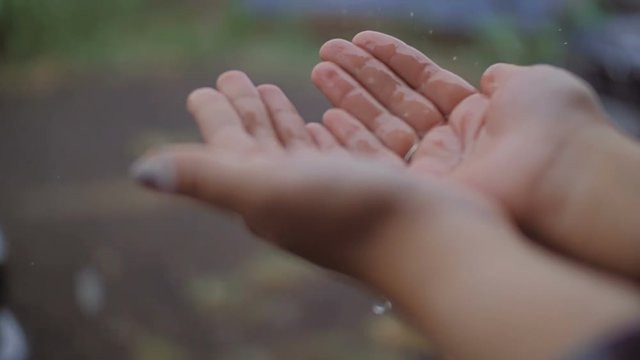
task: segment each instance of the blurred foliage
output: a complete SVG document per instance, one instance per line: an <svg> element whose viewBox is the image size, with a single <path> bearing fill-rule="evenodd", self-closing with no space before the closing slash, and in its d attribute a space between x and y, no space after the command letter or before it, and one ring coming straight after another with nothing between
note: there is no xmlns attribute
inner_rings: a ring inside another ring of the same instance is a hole
<svg viewBox="0 0 640 360"><path fill-rule="evenodd" d="M0 43L2 47L0 54L6 59L22 60L51 52L69 51L78 46L84 45L96 38L102 36L102 32L120 27L126 22L131 21L136 14L142 10L145 0L113 0L106 2L101 2L78 0L44 1L28 0L0 0Z"/></svg>
<svg viewBox="0 0 640 360"><path fill-rule="evenodd" d="M152 4L147 0L115 0L108 2L99 2L79 0L61 0L49 2L32 0L0 0L0 73L12 75L21 74L38 77L51 77L53 73L93 71L97 69L119 70L129 73L149 73L159 69L179 72L214 64L218 67L224 64L240 67L248 64L257 71L271 72L272 67L288 69L305 66L305 75L308 67L316 61L318 44L309 41L310 37L301 19L289 18L272 21L262 21L243 9L236 1L184 1L166 0ZM291 62L282 62L283 57L287 57Z"/></svg>
<svg viewBox="0 0 640 360"><path fill-rule="evenodd" d="M67 68L101 65L142 70L154 65L170 65L175 68L191 66L199 62L210 61L239 63L250 61L252 65L267 68L311 64L316 60L317 48L323 39L315 39L310 34L317 33L309 19L285 17L274 19L260 19L243 9L238 1L180 1L116 0L101 2L81 0L0 0L0 62L5 65L22 66L42 60L61 63ZM597 23L604 15L597 0L570 1L565 18L552 20L547 27L531 32L518 31L513 21L507 18L498 18L465 39L424 35L430 30L414 25L397 33L416 45L448 51L456 58L473 57L471 64L504 61L524 63L552 61L561 57L567 40L563 40L573 28ZM350 37L356 28L402 29L403 25L375 18L371 24L361 24L358 19L353 19L353 23L338 27L337 32ZM328 25L329 30L320 32L336 32L335 26ZM282 62L283 57L287 57L292 61Z"/></svg>

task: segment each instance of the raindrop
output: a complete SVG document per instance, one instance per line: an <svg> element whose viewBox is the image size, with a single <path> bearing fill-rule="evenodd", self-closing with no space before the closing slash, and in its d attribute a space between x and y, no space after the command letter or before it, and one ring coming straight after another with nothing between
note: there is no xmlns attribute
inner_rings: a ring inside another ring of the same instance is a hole
<svg viewBox="0 0 640 360"><path fill-rule="evenodd" d="M375 303L372 307L372 312L376 315L383 315L387 313L392 310L393 306L393 304L388 300L383 300L383 301Z"/></svg>
<svg viewBox="0 0 640 360"><path fill-rule="evenodd" d="M457 61L458 57L457 56L453 56L452 60L455 61Z"/></svg>
<svg viewBox="0 0 640 360"><path fill-rule="evenodd" d="M563 44L564 46L568 45L568 42L564 42Z"/></svg>
<svg viewBox="0 0 640 360"><path fill-rule="evenodd" d="M412 17L414 17L414 12L410 12L410 17L414 18Z"/></svg>
<svg viewBox="0 0 640 360"><path fill-rule="evenodd" d="M431 35L435 32L431 29L428 31L429 35Z"/></svg>
<svg viewBox="0 0 640 360"><path fill-rule="evenodd" d="M562 28L558 28L558 32L562 32L564 30Z"/></svg>

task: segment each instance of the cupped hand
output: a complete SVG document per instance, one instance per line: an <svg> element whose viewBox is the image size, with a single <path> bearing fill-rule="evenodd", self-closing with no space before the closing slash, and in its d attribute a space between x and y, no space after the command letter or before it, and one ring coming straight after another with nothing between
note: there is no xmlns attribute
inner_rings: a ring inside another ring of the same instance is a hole
<svg viewBox="0 0 640 360"><path fill-rule="evenodd" d="M423 184L405 175L401 168L379 164L344 151L328 131L318 124L305 125L299 114L280 89L272 85L254 86L245 74L234 71L220 75L216 90L209 88L197 90L189 96L188 107L195 118L205 139L205 144L184 144L152 151L132 167L133 174L139 181L156 190L186 195L214 206L240 214L255 233L292 252L326 267L353 275L362 272L367 263L368 250L376 238L413 219L417 208L470 208L468 204L483 204L483 200L435 183ZM448 213L459 215L459 210Z"/></svg>
<svg viewBox="0 0 640 360"><path fill-rule="evenodd" d="M324 125L347 150L384 161L402 163L415 144L417 149L406 166L414 173L422 178L441 177L461 183L490 195L518 215L524 215L537 200L540 182L553 168L561 150L575 134L594 124L603 124L605 118L594 95L586 85L566 72L547 66L521 67L503 64L494 65L484 73L479 91L460 77L440 67L419 51L388 35L367 31L357 35L352 41L332 40L323 46L320 53L324 62L317 65L312 74L313 81L334 105L324 116Z"/></svg>
<svg viewBox="0 0 640 360"><path fill-rule="evenodd" d="M612 211L628 212L637 207L636 197L622 194L610 197L610 186L621 186L624 177L638 179L633 171L618 171L619 166L633 161L634 145L611 126L594 93L588 85L566 71L544 65L524 67L499 63L486 70L477 89L455 74L440 67L419 51L388 35L367 31L356 35L352 42L332 39L322 47L320 53L323 60L312 72L312 80L335 106L324 114L323 124L346 151L383 163L403 166L417 178L427 180L435 178L476 191L498 203L522 227L553 247L593 265L634 277L640 276L637 253L638 245L634 220L612 216L604 216L598 207L606 203ZM609 162L604 170L602 161Z"/></svg>

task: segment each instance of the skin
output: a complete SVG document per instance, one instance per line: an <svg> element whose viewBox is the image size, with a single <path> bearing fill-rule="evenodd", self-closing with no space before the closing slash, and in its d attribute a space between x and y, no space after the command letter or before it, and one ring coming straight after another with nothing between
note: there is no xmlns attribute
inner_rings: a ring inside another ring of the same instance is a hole
<svg viewBox="0 0 640 360"><path fill-rule="evenodd" d="M629 284L567 261L533 245L513 225L497 203L480 193L451 182L410 176L407 170L392 161L381 163L378 157L367 159L347 150L336 141L331 132L318 125L305 125L293 106L277 87L270 85L255 87L243 73L229 72L218 78L217 89L199 89L189 97L188 108L195 118L205 139L205 144L183 144L150 152L132 167L132 176L144 185L158 191L187 196L212 206L240 214L252 230L275 245L325 267L351 276L387 295L409 320L430 337L447 357L463 359L536 359L559 358L640 317L639 294ZM366 146L354 141L354 147Z"/></svg>
<svg viewBox="0 0 640 360"><path fill-rule="evenodd" d="M590 87L565 71L547 66L522 67L503 64L491 66L482 77L480 89L476 89L460 77L440 67L423 54L397 39L381 33L366 31L355 36L352 42L338 39L327 42L319 51L323 61L312 71L312 80L336 108L325 113L324 126L346 150L381 162L399 164L421 179L437 178L475 190L497 201L521 226L549 245L590 264L635 278L640 278L640 232L636 214L640 213L640 193L636 190L640 179L640 147L612 127ZM408 165L402 159L416 141L420 146Z"/></svg>

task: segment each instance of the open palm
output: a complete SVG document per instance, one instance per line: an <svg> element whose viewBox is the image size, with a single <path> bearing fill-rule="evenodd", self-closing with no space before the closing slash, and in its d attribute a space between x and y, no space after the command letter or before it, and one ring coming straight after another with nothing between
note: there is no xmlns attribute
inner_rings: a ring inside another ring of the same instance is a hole
<svg viewBox="0 0 640 360"><path fill-rule="evenodd" d="M332 40L323 46L320 53L325 62L318 64L312 74L313 81L336 107L325 114L323 122L339 144L351 152L394 163L404 163L413 174L425 178L439 177L466 185L495 199L518 217L525 217L528 212L541 210L533 208L540 192L544 192L545 180L554 169L560 167L562 150L587 124L599 123L605 118L589 88L568 73L548 66L522 67L501 64L492 66L482 78L479 91L460 77L440 67L420 52L397 39L381 33L367 31L357 35L352 41ZM407 164L404 159L408 153L412 155ZM553 104L571 105L573 109Z"/></svg>
<svg viewBox="0 0 640 360"><path fill-rule="evenodd" d="M273 85L255 86L245 74L233 70L220 76L216 89L208 88L197 90L189 97L188 104L205 140L204 144L180 144L157 151L152 151L133 167L133 174L139 181L156 190L186 195L214 206L238 213L256 234L277 245L323 266L350 274L355 274L366 255L365 248L375 234L385 233L410 219L417 209L434 206L440 209L434 213L454 213L458 216L472 207L491 213L494 206L474 194L445 186L417 181L395 167L364 160L331 143L332 135L319 124L306 125L294 107L281 90Z"/></svg>

